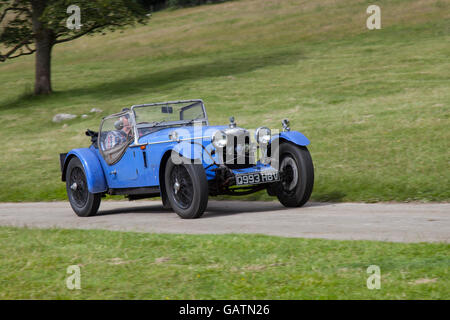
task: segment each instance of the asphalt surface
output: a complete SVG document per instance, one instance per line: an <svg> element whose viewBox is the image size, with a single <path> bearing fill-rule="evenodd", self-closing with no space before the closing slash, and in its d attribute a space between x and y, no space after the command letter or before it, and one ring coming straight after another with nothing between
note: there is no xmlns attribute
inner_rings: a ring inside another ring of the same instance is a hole
<svg viewBox="0 0 450 320"><path fill-rule="evenodd" d="M415 203L401 204L384 203L380 204L346 203L331 204L327 203L309 203L303 208L285 208L277 202L221 201L210 201L207 210L202 218L193 220L182 220L173 212L164 210L160 201L103 201L97 216L85 218L77 217L67 202L15 203L0 203L0 225L11 226L46 228L104 229L113 230L166 233L207 234L242 233L252 233L292 237L361 240L375 240L401 242L450 242L450 203L420 204Z"/></svg>

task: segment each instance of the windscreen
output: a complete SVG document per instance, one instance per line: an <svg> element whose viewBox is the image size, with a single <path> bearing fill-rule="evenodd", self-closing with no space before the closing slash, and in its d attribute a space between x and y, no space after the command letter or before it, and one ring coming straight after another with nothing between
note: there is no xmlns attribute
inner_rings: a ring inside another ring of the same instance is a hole
<svg viewBox="0 0 450 320"><path fill-rule="evenodd" d="M112 115L104 119L101 126L99 136L99 149L101 154L108 165L112 165L120 160L129 144L134 140L134 135L132 119L130 113L119 113L121 114Z"/></svg>
<svg viewBox="0 0 450 320"><path fill-rule="evenodd" d="M158 104L146 106L135 106L134 108L137 126L140 127L148 125L156 126L161 125L169 125L175 123L189 122L192 120L202 120L207 118L204 112L203 105L201 101L190 102L181 102Z"/></svg>

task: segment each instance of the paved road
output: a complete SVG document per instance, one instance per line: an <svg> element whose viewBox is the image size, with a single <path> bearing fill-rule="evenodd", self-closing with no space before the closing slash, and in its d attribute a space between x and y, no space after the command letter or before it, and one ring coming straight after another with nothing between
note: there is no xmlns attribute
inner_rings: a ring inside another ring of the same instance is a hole
<svg viewBox="0 0 450 320"><path fill-rule="evenodd" d="M440 204L378 204L344 203L335 204L323 203L309 203L304 208L286 209L276 202L210 201L207 210L202 218L194 220L182 220L174 213L163 209L161 203L156 201L103 201L98 216L86 218L80 218L75 215L67 202L35 203L0 203L0 225L37 227L42 228L54 227L63 228L98 229L120 230L165 233L216 234L231 233L256 233L292 237L338 239L359 239L404 242L450 242L450 203Z"/></svg>

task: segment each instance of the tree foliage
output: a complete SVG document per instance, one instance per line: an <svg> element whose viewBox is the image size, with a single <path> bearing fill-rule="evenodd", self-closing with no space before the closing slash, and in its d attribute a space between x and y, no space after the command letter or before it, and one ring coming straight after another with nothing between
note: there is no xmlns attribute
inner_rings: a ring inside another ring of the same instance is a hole
<svg viewBox="0 0 450 320"><path fill-rule="evenodd" d="M221 3L230 0L136 0L147 9L154 11L157 11L169 7L188 7L206 4Z"/></svg>
<svg viewBox="0 0 450 320"><path fill-rule="evenodd" d="M227 1L228 0L167 0L166 2L168 7L187 7L200 5L205 4L219 3Z"/></svg>
<svg viewBox="0 0 450 320"><path fill-rule="evenodd" d="M14 0L0 0L0 62L26 55L36 53L36 67L35 94L48 93L52 92L50 78L51 53L53 45L76 39L85 35L112 30L139 23L144 23L149 18L138 0ZM80 9L81 25L79 29L71 29L67 27L67 20L72 13L66 10L72 5L77 5Z"/></svg>
<svg viewBox="0 0 450 320"><path fill-rule="evenodd" d="M36 51L35 44L40 32L49 32L53 45L78 38L86 34L111 30L131 24L145 22L147 18L142 8L137 1L131 0L19 0L0 1L0 43L4 49L0 53L0 62ZM82 26L80 30L71 30L65 25L69 15L66 10L72 3L80 6Z"/></svg>

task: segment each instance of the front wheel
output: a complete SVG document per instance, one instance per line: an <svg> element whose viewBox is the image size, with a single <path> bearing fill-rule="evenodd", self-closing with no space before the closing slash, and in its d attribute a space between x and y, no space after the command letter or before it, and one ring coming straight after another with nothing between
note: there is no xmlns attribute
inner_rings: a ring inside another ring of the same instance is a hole
<svg viewBox="0 0 450 320"><path fill-rule="evenodd" d="M174 164L170 158L169 158L166 165L165 174L165 186L168 200L173 210L183 219L190 219L199 218L203 213L207 206L208 200L208 185L205 171L202 165L188 163L189 160L183 159L184 160L182 164Z"/></svg>
<svg viewBox="0 0 450 320"><path fill-rule="evenodd" d="M286 142L281 142L279 149L279 167L281 179L277 184L275 193L282 204L287 207L302 207L309 199L313 189L314 179L314 169L312 160L309 152L307 148L303 146L299 146Z"/></svg>
<svg viewBox="0 0 450 320"><path fill-rule="evenodd" d="M97 213L101 200L101 194L96 194L89 192L86 177L83 166L78 158L74 157L69 162L66 172L66 188L70 204L76 214L81 217L93 216Z"/></svg>

